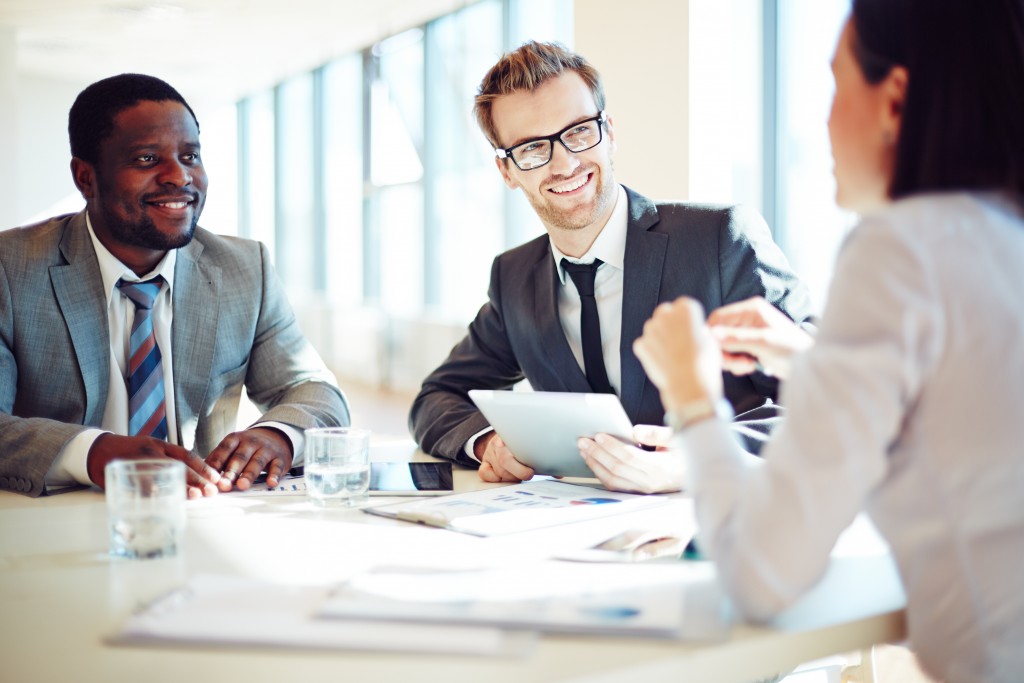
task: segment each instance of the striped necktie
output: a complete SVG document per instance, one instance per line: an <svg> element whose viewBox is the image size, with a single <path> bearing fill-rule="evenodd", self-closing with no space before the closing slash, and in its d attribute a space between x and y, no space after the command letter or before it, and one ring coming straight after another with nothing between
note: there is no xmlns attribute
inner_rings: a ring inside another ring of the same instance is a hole
<svg viewBox="0 0 1024 683"><path fill-rule="evenodd" d="M161 439L167 439L167 430L163 373L160 350L156 343L153 326L152 311L155 300L159 294L164 279L160 276L144 282L131 282L119 280L116 287L133 302L136 310L130 336L127 382L129 398L129 435L150 436Z"/></svg>

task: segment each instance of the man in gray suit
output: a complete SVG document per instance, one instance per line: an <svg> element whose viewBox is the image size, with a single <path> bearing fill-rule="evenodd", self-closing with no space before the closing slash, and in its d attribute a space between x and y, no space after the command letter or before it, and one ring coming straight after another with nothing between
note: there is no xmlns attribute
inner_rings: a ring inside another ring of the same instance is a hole
<svg viewBox="0 0 1024 683"><path fill-rule="evenodd" d="M479 124L496 152L496 165L508 188L522 190L545 226L547 234L495 258L487 301L447 360L425 380L410 412L410 427L424 451L478 468L485 481L513 481L531 478L533 470L517 460L466 395L470 389L506 389L525 378L535 390L617 393L636 428L636 440L653 446L665 438L665 431L650 426L663 424L664 410L631 347L656 306L684 294L700 300L708 311L756 295L763 296L791 318L802 323L810 317L810 300L758 214L737 207L654 202L616 183L612 165L615 137L598 72L582 58L558 45L530 42L501 58L482 80L474 108ZM608 488L647 492L676 490L684 483L683 458L632 447L614 467L594 470ZM737 429L753 450L777 416L775 380L759 373L747 377L725 376L725 393L737 415ZM591 271L592 285L578 279L580 270ZM665 112L669 135L674 114Z"/></svg>
<svg viewBox="0 0 1024 683"><path fill-rule="evenodd" d="M301 454L303 428L349 424L348 404L329 371L301 333L262 244L213 234L197 226L208 183L200 156L199 127L193 112L179 93L158 78L125 73L93 84L79 94L68 115L73 180L87 202L83 212L53 218L36 225L0 232L0 488L37 496L50 488L78 484L104 484L104 465L118 458L167 457L186 462L190 498L249 486L263 470L272 486ZM265 414L250 428L234 432L242 386Z"/></svg>

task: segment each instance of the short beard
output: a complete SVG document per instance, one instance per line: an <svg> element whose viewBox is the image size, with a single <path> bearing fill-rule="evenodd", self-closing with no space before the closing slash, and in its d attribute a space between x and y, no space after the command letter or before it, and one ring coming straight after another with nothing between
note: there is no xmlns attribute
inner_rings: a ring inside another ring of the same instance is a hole
<svg viewBox="0 0 1024 683"><path fill-rule="evenodd" d="M616 188L614 183L605 184L603 176L599 181L601 184L592 209L582 216L574 212L570 213L555 208L547 204L531 203L544 224L566 231L575 231L587 228L594 224L608 209L614 203L616 196Z"/></svg>
<svg viewBox="0 0 1024 683"><path fill-rule="evenodd" d="M142 248L159 251L166 251L187 246L193 238L200 214L196 212L187 231L179 235L168 236L158 231L152 220L148 216L142 215L134 223L123 220L109 212L105 212L105 221L111 236L121 243Z"/></svg>

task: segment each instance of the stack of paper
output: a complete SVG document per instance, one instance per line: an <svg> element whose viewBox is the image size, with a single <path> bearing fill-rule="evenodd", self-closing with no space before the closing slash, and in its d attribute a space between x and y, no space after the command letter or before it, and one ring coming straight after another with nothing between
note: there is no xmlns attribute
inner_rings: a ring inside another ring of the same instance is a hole
<svg viewBox="0 0 1024 683"><path fill-rule="evenodd" d="M318 612L320 616L419 623L475 625L540 631L657 637L674 637L680 634L684 622L686 588L693 578L692 570L684 564L587 564L546 561L471 571L431 571L385 568L359 575L334 591Z"/></svg>
<svg viewBox="0 0 1024 683"><path fill-rule="evenodd" d="M117 644L150 644L161 643L373 650L489 655L521 655L526 653L539 632L663 638L722 637L724 625L718 596L710 610L692 590L707 585L709 577L705 563L594 564L536 561L506 567L469 570L433 570L421 568L384 567L361 573L334 589L313 586L287 587L252 578L202 575L135 612L109 642Z"/></svg>
<svg viewBox="0 0 1024 683"><path fill-rule="evenodd" d="M184 586L140 609L123 624L121 631L108 640L113 644L143 645L165 643L328 649L344 649L487 655L522 655L532 645L532 635L511 633L498 628L482 628L451 625L426 628L416 625L315 618L315 614L327 597L328 589L320 587L285 587L256 579L207 575L193 578Z"/></svg>
<svg viewBox="0 0 1024 683"><path fill-rule="evenodd" d="M417 522L481 536L518 532L641 510L666 504L667 499L660 496L623 493L551 480L538 480L516 485L482 490L430 499L423 499L367 508L365 512L403 520Z"/></svg>

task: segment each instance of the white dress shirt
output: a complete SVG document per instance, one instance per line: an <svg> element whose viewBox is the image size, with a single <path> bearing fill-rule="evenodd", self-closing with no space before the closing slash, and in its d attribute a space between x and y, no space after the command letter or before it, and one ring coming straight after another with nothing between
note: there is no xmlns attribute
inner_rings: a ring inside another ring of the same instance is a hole
<svg viewBox="0 0 1024 683"><path fill-rule="evenodd" d="M104 291L107 297L107 314L110 340L109 387L101 428L84 430L67 443L52 465L45 478L48 488L79 484L92 484L87 468L88 453L96 439L103 433L128 434L129 399L126 381L131 329L135 314L135 304L116 288L119 279L134 282L146 281L160 275L165 281L154 303L152 315L154 333L161 355L164 383L166 418L169 443L179 445L174 401L173 364L171 337L173 310L173 285L177 251L170 250L151 272L140 278L111 253L96 236L87 211L86 222L99 265ZM268 422L262 426L272 426L282 431L290 438L295 455L294 464L301 462L302 433L289 426Z"/></svg>
<svg viewBox="0 0 1024 683"><path fill-rule="evenodd" d="M843 244L815 346L795 360L791 379L781 387L788 417L764 451L764 467L745 468L727 425L711 419L683 432L703 547L715 558L730 592L747 615L766 619L793 601L822 575L835 539L863 506L889 542L907 592L909 641L927 670L949 683L1018 680L1024 671L1024 423L1024 217L1018 207L992 194L946 193L901 200L864 219Z"/></svg>
<svg viewBox="0 0 1024 683"><path fill-rule="evenodd" d="M624 256L628 222L628 200L624 189L620 184L612 214L588 251L578 259L566 256L549 240L551 251L561 285L558 292L558 313L565 336L581 370L585 368L582 349L581 320L581 300L574 284L560 264L563 257L571 262L588 264L599 258L604 262L598 269L595 276L595 296L600 324L602 347L607 375L610 383L617 393L621 393L621 360L620 353ZM473 449L477 439L494 430L487 428L479 432L466 442L464 450L471 459L478 460Z"/></svg>

